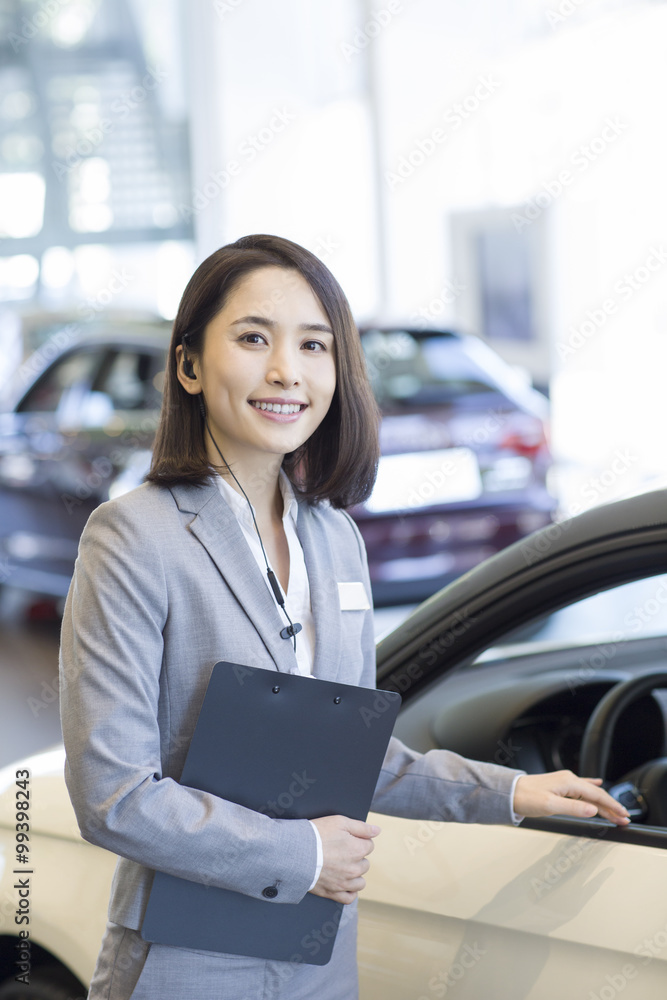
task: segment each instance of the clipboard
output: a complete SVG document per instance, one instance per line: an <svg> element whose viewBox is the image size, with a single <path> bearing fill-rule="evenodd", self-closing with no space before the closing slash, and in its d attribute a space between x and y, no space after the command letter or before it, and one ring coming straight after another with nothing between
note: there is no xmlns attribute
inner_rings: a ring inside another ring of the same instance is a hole
<svg viewBox="0 0 667 1000"><path fill-rule="evenodd" d="M365 822L401 701L400 694L220 661L213 668L180 782L280 819L309 819L339 814ZM344 904L308 892L298 904L280 904L156 871L140 935L148 942L275 960L324 965L330 960ZM302 794L289 794L296 782Z"/></svg>

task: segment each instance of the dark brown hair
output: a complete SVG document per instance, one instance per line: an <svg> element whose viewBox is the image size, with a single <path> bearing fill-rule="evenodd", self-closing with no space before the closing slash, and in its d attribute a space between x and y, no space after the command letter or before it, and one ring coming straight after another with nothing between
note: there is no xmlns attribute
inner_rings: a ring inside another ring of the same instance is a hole
<svg viewBox="0 0 667 1000"><path fill-rule="evenodd" d="M377 475L379 411L369 383L359 336L347 299L337 281L320 259L296 243L274 235L248 235L215 251L197 268L184 291L174 324L167 362L162 408L148 481L167 486L183 483L203 486L215 472L206 452L200 396L187 393L177 378L177 346L183 344L189 357L201 355L205 328L225 305L229 295L246 275L262 267L275 266L298 272L308 283L328 317L334 334L336 367L336 387L329 410L320 425L301 447L285 456L282 466L298 496L313 504L328 499L333 507L344 508L368 499Z"/></svg>

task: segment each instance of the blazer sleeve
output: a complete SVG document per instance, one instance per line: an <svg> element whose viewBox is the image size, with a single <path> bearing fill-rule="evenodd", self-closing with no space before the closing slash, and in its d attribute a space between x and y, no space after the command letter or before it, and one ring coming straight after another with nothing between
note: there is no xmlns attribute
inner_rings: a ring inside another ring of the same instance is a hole
<svg viewBox="0 0 667 1000"><path fill-rule="evenodd" d="M500 824L518 823L520 819L512 810L514 783L517 777L526 773L499 765L471 760L447 750L432 750L422 754L409 748L396 737L391 737L371 805L372 810L389 815L415 819ZM362 635L364 658L364 683L375 687L376 664L373 622L370 614ZM356 523L346 513L359 547L362 577L372 606L371 586L365 545Z"/></svg>
<svg viewBox="0 0 667 1000"><path fill-rule="evenodd" d="M132 515L132 507L114 500L95 509L84 531L63 617L60 658L61 717L66 753L65 779L83 838L144 866L198 882L234 890L263 900L262 889L273 885L279 890L272 902L297 903L307 892L316 870L316 835L308 820L278 820L181 784L163 774L162 759L168 749L168 727L157 724L163 647L163 631L169 615L168 592L162 561L158 525Z"/></svg>

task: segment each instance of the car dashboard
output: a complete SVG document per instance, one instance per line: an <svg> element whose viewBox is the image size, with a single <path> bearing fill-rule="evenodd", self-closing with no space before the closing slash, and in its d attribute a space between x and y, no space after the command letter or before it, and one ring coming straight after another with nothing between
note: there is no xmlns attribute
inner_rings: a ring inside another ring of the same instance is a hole
<svg viewBox="0 0 667 1000"><path fill-rule="evenodd" d="M637 675L661 670L666 661L667 639L651 637L611 645L561 646L534 643L513 647L498 647L446 676L405 704L394 733L414 750L448 749L472 759L493 762L534 773L568 768L578 773L580 747L586 724L599 701L618 683ZM623 711L615 727L608 777L615 781L641 763L667 754L667 691L659 689L636 700ZM603 648L613 653L604 658Z"/></svg>

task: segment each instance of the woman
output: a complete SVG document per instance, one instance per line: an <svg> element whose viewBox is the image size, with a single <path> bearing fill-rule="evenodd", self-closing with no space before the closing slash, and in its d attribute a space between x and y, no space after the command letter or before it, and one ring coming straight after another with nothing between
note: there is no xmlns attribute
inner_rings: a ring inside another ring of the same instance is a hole
<svg viewBox="0 0 667 1000"><path fill-rule="evenodd" d="M377 411L366 377L358 336L345 296L330 272L314 255L286 239L258 234L219 249L200 265L185 290L174 325L166 375L162 415L147 483L95 510L84 531L63 620L61 700L68 786L83 837L120 855L112 890L108 925L89 995L92 1000L307 998L350 1000L356 996L356 905L379 827L338 816L301 820L275 819L177 783L212 667L218 659L374 687L375 662L370 585L363 542L345 508L369 496L378 462ZM309 891L347 904L328 966L278 962L146 943L139 932L155 869L247 894L273 906L297 902ZM601 815L618 823L627 823L625 810L592 781L564 772L536 776L466 760L444 750L417 755L395 739L390 743L373 802L375 811L416 818L511 823L523 815ZM348 606L338 583L355 584L356 599Z"/></svg>

